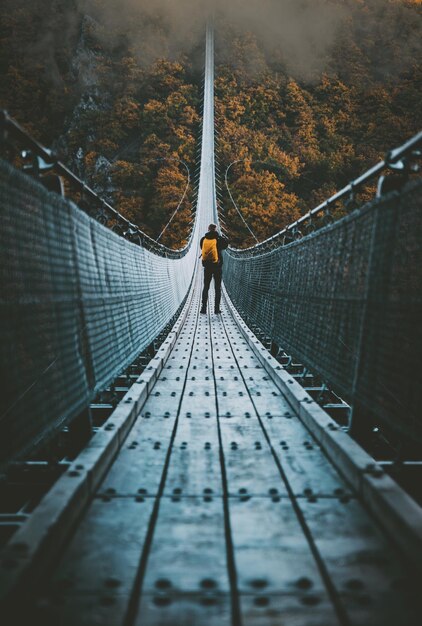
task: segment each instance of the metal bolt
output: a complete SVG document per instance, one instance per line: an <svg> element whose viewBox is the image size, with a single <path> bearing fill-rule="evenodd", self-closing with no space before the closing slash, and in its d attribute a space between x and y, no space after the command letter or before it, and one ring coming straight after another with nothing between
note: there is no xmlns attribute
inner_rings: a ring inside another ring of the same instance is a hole
<svg viewBox="0 0 422 626"><path fill-rule="evenodd" d="M156 588L162 590L168 589L172 586L170 580L165 578L161 578L156 580L155 585Z"/></svg>
<svg viewBox="0 0 422 626"><path fill-rule="evenodd" d="M266 579L262 578L255 578L257 579L253 579L250 581L250 585L256 589L261 589L265 588L268 585L268 581Z"/></svg>
<svg viewBox="0 0 422 626"><path fill-rule="evenodd" d="M295 584L299 589L303 589L305 590L309 589L313 586L313 582L308 578L306 577L302 577L297 580Z"/></svg>

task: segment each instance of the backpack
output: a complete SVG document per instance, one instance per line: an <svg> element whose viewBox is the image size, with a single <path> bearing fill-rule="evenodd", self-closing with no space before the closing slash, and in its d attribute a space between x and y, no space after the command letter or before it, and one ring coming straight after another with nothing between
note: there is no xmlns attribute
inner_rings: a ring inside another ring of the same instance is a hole
<svg viewBox="0 0 422 626"><path fill-rule="evenodd" d="M202 261L205 262L218 263L219 258L218 260L217 240L216 238L212 239L204 238L202 246Z"/></svg>

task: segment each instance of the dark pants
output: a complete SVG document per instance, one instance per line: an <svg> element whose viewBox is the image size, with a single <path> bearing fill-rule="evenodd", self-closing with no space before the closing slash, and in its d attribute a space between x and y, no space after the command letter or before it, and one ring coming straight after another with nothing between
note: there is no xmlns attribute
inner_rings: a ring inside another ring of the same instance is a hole
<svg viewBox="0 0 422 626"><path fill-rule="evenodd" d="M220 306L221 294L222 268L219 264L213 264L212 265L204 267L204 286L202 294L202 308L205 309L207 305L208 295L210 284L213 276L214 277L215 293L215 309L219 310Z"/></svg>

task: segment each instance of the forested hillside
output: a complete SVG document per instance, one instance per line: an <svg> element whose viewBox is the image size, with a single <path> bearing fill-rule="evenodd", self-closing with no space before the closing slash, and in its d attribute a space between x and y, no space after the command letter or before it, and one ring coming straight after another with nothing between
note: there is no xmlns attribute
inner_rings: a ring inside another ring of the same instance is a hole
<svg viewBox="0 0 422 626"><path fill-rule="evenodd" d="M233 25L225 24L224 41L220 41L221 63L218 68L217 79L220 160L225 167L237 158L245 161L232 167L229 173L230 187L239 207L259 239L269 236L302 213L319 203L384 156L387 150L403 142L422 127L422 38L421 3L373 0L346 0L336 3L343 11L330 46L316 51L325 56L317 65L309 50L309 58L299 58L303 66L294 68L301 42L299 33L291 48L273 41L271 47L266 46L265 34L241 33ZM238 245L254 242L224 195L228 225L234 225L232 237Z"/></svg>
<svg viewBox="0 0 422 626"><path fill-rule="evenodd" d="M378 160L389 148L404 141L421 127L422 73L421 66L422 4L415 0L320 0L300 2L247 0L242 5L237 1L217 3L216 22L217 49L216 104L221 175L233 160L245 159L230 169L231 190L241 211L260 239L271 235ZM180 158L193 170L200 125L200 105L203 52L203 17L188 0L173 3L127 0L117 3L98 0L3 0L0 9L1 68L0 105L45 143L57 147L66 162L122 212L156 238L177 205L187 180ZM177 247L187 236L193 197L192 189L163 241ZM225 195L222 206L234 245L247 245L253 241Z"/></svg>
<svg viewBox="0 0 422 626"><path fill-rule="evenodd" d="M193 172L197 137L200 124L199 114L202 47L197 52L195 36L185 39L183 45L175 45L163 16L154 16L126 3L110 3L104 0L3 0L1 11L1 69L4 79L0 84L0 105L38 138L57 149L66 163L121 212L153 237L157 237L180 200L187 182L186 170L179 160L184 160ZM162 242L179 247L188 235L193 196L191 189ZM185 45L191 53L189 58L184 51ZM127 9L122 20L118 13Z"/></svg>

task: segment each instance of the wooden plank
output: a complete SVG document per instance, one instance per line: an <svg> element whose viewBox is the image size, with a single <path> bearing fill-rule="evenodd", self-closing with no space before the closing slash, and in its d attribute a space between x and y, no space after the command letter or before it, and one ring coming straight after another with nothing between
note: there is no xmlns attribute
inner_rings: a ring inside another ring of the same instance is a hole
<svg viewBox="0 0 422 626"><path fill-rule="evenodd" d="M250 368L257 368L260 364L257 358L250 349L242 346L238 347L232 345L233 354L237 361L240 367L246 365Z"/></svg>
<svg viewBox="0 0 422 626"><path fill-rule="evenodd" d="M155 495L158 489L174 425L174 418L156 418L145 419L138 429L133 429L120 452L116 460L102 484L99 491L100 495L135 495L142 494Z"/></svg>
<svg viewBox="0 0 422 626"><path fill-rule="evenodd" d="M181 365L179 361L172 363L167 362L161 374L168 377L175 376L173 377L186 375L188 368L188 362L182 364ZM189 371L191 374L195 375L195 373L212 376L212 362L202 362L196 361L190 364Z"/></svg>
<svg viewBox="0 0 422 626"><path fill-rule="evenodd" d="M283 482L267 441L256 418L243 423L235 423L228 421L221 421L221 430L229 495L248 497L252 495L267 496L278 498L282 496L287 496L287 491Z"/></svg>
<svg viewBox="0 0 422 626"><path fill-rule="evenodd" d="M226 365L236 364L236 362L232 352L228 353L220 354L213 351L213 360L216 368L219 365L228 366Z"/></svg>
<svg viewBox="0 0 422 626"><path fill-rule="evenodd" d="M189 413L203 416L204 417L216 417L217 411L215 397L215 390L214 381L212 375L208 376L197 376L193 376L195 380L190 380L188 388L185 391L181 407L181 414L185 415ZM208 381L204 379L208 377Z"/></svg>
<svg viewBox="0 0 422 626"><path fill-rule="evenodd" d="M170 394L165 400L161 396L157 397L150 397L145 404L140 415L142 419L173 419L177 416L180 397L176 401L177 394L173 398Z"/></svg>
<svg viewBox="0 0 422 626"><path fill-rule="evenodd" d="M251 393L253 402L259 414L263 416L274 415L281 415L291 410L291 408L285 397L274 385L272 387L260 390L255 390Z"/></svg>
<svg viewBox="0 0 422 626"><path fill-rule="evenodd" d="M255 410L242 380L233 383L225 379L225 375L216 372L216 381L219 416L230 416L239 415L246 416L247 413L252 416L255 415ZM236 366L236 371L239 371Z"/></svg>
<svg viewBox="0 0 422 626"><path fill-rule="evenodd" d="M200 496L207 498L223 495L219 451L219 444L216 418L207 420L194 414L191 419L185 419L180 421L171 454L164 494L170 496L178 493L184 496Z"/></svg>
<svg viewBox="0 0 422 626"><path fill-rule="evenodd" d="M257 361L247 360L240 359L237 364L235 360L226 359L222 359L220 360L216 360L215 365L215 371L224 370L238 368L242 370L262 370L262 366Z"/></svg>
<svg viewBox="0 0 422 626"><path fill-rule="evenodd" d="M155 385L152 391L143 411L143 413L147 410L151 410L149 405L153 405L155 414L162 413L168 409L177 410L184 391L183 385L181 382L178 387L171 390L167 390L164 383L160 384L161 391Z"/></svg>
<svg viewBox="0 0 422 626"><path fill-rule="evenodd" d="M227 341L219 342L217 341L213 343L213 353L214 357L218 357L223 359L231 357L232 353L232 351L230 345Z"/></svg>
<svg viewBox="0 0 422 626"><path fill-rule="evenodd" d="M154 498L126 498L114 497L107 500L95 498L86 516L77 531L58 567L50 585L52 592L64 596L69 594L88 593L97 594L108 593L113 594L130 593L140 560L154 503Z"/></svg>
<svg viewBox="0 0 422 626"><path fill-rule="evenodd" d="M157 391L160 392L160 395L168 394L172 392L179 393L183 387L186 376L186 373L180 373L175 371L170 373L169 375L162 373L160 377L155 384L152 392L151 397L158 397L153 393Z"/></svg>
<svg viewBox="0 0 422 626"><path fill-rule="evenodd" d="M207 333L202 334L198 333L195 336L193 344L192 355L193 357L197 357L203 360L207 361L211 359L211 348L208 335Z"/></svg>
<svg viewBox="0 0 422 626"><path fill-rule="evenodd" d="M184 375L183 372L180 372L176 369L173 370L173 368L167 369L166 366L165 366L160 374L160 376L157 381L158 382L163 382L175 380L177 381L181 380Z"/></svg>
<svg viewBox="0 0 422 626"><path fill-rule="evenodd" d="M363 508L360 503L354 500L344 503L334 500L321 498L314 502L299 498L298 503L327 569L347 611L351 625L371 624L416 626L420 622L421 608L421 598L411 570L400 558L398 554Z"/></svg>
<svg viewBox="0 0 422 626"><path fill-rule="evenodd" d="M272 384L268 377L263 370L254 370L250 372L243 372L244 377L249 390L252 391L255 389L261 389L260 384ZM238 383L239 380L241 380L241 374L238 368L234 368L223 372L216 372L216 381L226 380L230 384Z"/></svg>
<svg viewBox="0 0 422 626"><path fill-rule="evenodd" d="M203 594L181 593L171 596L163 593L143 594L141 608L136 626L231 626L231 610L230 599L227 594L207 593L205 589Z"/></svg>
<svg viewBox="0 0 422 626"><path fill-rule="evenodd" d="M299 593L298 581L305 577L312 582L307 587L321 592L324 586L305 537L289 500L285 499L276 502L268 498L253 497L244 501L238 497L229 499L230 522L232 529L238 575L238 585L240 592L251 593L258 588L265 588L267 593ZM258 584L258 579L262 584Z"/></svg>
<svg viewBox="0 0 422 626"><path fill-rule="evenodd" d="M354 493L330 462L318 444L296 418L287 420L280 417L265 422L265 427L270 438L273 449L279 460L293 493L298 496L300 495L312 498L317 495L342 498L350 498Z"/></svg>
<svg viewBox="0 0 422 626"><path fill-rule="evenodd" d="M252 395L256 395L256 392L261 392L262 395L267 392L277 391L277 387L276 387L271 379L266 375L265 371L261 369L256 371L248 372L247 373L243 372L244 378L249 391Z"/></svg>
<svg viewBox="0 0 422 626"><path fill-rule="evenodd" d="M252 351L239 343L239 345L232 340L230 343L230 352L224 352L221 356L217 352L214 359L215 371L229 369L232 365L237 366L243 371L250 369L254 370L262 368L261 364ZM211 333L213 346L223 343L229 339L231 335L226 335L225 327L221 318L212 318L211 327Z"/></svg>
<svg viewBox="0 0 422 626"><path fill-rule="evenodd" d="M236 498L229 499L230 520L232 531L242 619L244 626L259 624L292 624L299 626L308 626L308 624L335 625L338 621L315 561L289 499L285 498L275 502L270 498L253 497L246 501Z"/></svg>
<svg viewBox="0 0 422 626"><path fill-rule="evenodd" d="M197 348L198 352L193 352L191 362L193 366L197 360L198 361L202 364L207 364L212 365L212 356L210 351L208 349L207 354L203 354L203 348L199 349L200 348Z"/></svg>
<svg viewBox="0 0 422 626"><path fill-rule="evenodd" d="M258 593L253 594L242 593L240 597L242 626L341 626L326 596L313 595L303 596L299 594L269 594L264 588Z"/></svg>
<svg viewBox="0 0 422 626"><path fill-rule="evenodd" d="M147 567L136 625L147 626L161 624L175 625L188 624L214 624L229 625L231 621L227 603L230 587L227 573L223 502L221 498L214 498L209 501L199 498L173 498L161 499L160 507ZM210 622L209 607L215 603L221 609ZM165 622L160 606L166 606ZM158 606L153 600L154 596L160 598ZM188 596L190 601L184 604Z"/></svg>
<svg viewBox="0 0 422 626"><path fill-rule="evenodd" d="M60 562L46 592L37 600L34 615L43 616L46 624L53 623L68 626L99 624L103 626L119 626L123 624L128 602L139 564L151 516L154 500L147 498L142 501L137 501L133 498L112 498L108 501L95 500Z"/></svg>
<svg viewBox="0 0 422 626"><path fill-rule="evenodd" d="M57 626L124 626L124 617L129 600L128 596L115 594L111 595L106 591L100 594L84 594L73 596L69 594L63 598L55 598L43 597L38 600L35 606L31 606L29 611L23 623L30 623Z"/></svg>
<svg viewBox="0 0 422 626"><path fill-rule="evenodd" d="M186 371L188 367L188 360L184 358L182 359L174 356L170 356L162 370L161 374L167 375L164 373L169 371L173 372L177 371L179 374Z"/></svg>

